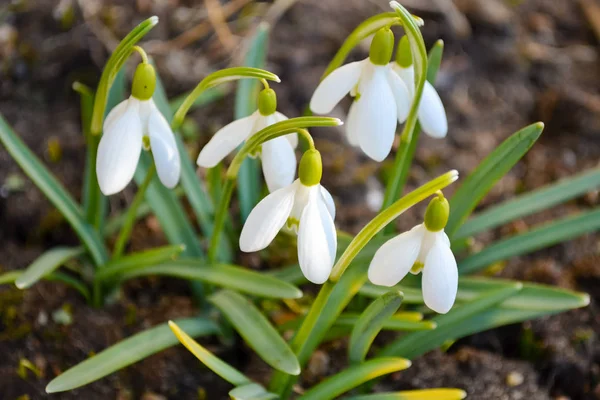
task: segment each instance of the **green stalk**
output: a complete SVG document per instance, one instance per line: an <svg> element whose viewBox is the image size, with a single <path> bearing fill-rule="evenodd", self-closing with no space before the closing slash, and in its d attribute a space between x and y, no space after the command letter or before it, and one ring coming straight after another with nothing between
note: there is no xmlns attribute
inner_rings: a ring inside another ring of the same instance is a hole
<svg viewBox="0 0 600 400"><path fill-rule="evenodd" d="M216 257L219 249L219 244L221 236L221 231L223 227L227 214L235 183L237 181L230 179L226 179L221 191L220 202L219 200L218 208L215 215L214 225L208 253L208 259L211 264L216 261Z"/></svg>
<svg viewBox="0 0 600 400"><path fill-rule="evenodd" d="M113 259L117 259L121 257L131 234L136 218L138 209L144 200L145 194L155 174L156 169L154 164L153 164L148 170L142 184L140 185L132 203L129 208L125 217L125 221L115 244L113 255Z"/></svg>
<svg viewBox="0 0 600 400"><path fill-rule="evenodd" d="M396 2L391 3L401 21L408 37L412 53L415 72L415 92L409 115L408 116L401 137L401 147L397 153L394 164L392 177L387 183L382 210L388 208L395 200L401 190L402 170L412 142L416 138L413 134L416 125L418 121L418 110L427 76L427 53L422 35L415 20L406 9Z"/></svg>

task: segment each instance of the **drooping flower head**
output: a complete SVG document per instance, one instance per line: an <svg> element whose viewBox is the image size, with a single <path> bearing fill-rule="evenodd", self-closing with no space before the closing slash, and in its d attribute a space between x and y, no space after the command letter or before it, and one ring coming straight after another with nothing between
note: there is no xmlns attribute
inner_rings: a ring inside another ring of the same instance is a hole
<svg viewBox="0 0 600 400"><path fill-rule="evenodd" d="M446 136L448 129L447 118L443 104L436 90L430 82L426 81L421 98L418 111L418 117L422 130L431 137L438 138L442 138ZM403 36L399 42L396 55L396 60L392 64L392 68L397 75L402 79L409 91L411 104L414 97L415 87L415 74L410 44L407 36Z"/></svg>
<svg viewBox="0 0 600 400"><path fill-rule="evenodd" d="M285 115L276 111L277 105L277 99L274 90L270 88L266 88L259 93L258 108L254 113L247 117L236 120L217 131L200 153L197 162L199 166L209 168L214 167L236 148L251 136L263 129L273 124L287 119ZM267 141L262 144L258 154L262 161L263 172L268 189L272 192L293 183L296 170L296 158L294 150L298 144L298 134L294 133Z"/></svg>
<svg viewBox="0 0 600 400"><path fill-rule="evenodd" d="M299 166L299 178L289 185L273 192L266 197L252 210L245 223L240 238L240 249L245 252L252 252L262 250L270 244L281 229L287 227L298 234L298 257L300 268L307 279L313 283L322 284L328 279L335 260L337 245L337 240L334 222L335 214L335 205L330 194L320 183L322 172L321 157L319 152L313 148L304 153Z"/></svg>
<svg viewBox="0 0 600 400"><path fill-rule="evenodd" d="M124 189L133 177L143 148L152 152L159 179L166 187L171 188L177 185L180 177L180 157L172 130L164 117L157 108L152 98L156 84L155 70L151 64L143 61L136 69L133 80L131 96L113 108L104 121L103 134L99 144L96 163L96 171L100 188L105 195L114 194Z"/></svg>
<svg viewBox="0 0 600 400"><path fill-rule="evenodd" d="M425 216L424 222L386 242L375 254L368 271L368 278L374 284L384 286L394 286L404 278L408 272L416 274L422 271L422 286L424 302L431 309L439 313L447 313L452 307L455 301L458 287L458 276L457 263L451 250L449 238L444 232L444 228L448 220L449 212L449 204L441 193L429 203Z"/></svg>
<svg viewBox="0 0 600 400"><path fill-rule="evenodd" d="M383 28L376 33L371 44L369 57L364 60L347 64L337 69L330 74L319 84L312 97L309 108L316 114L328 114L343 97L349 93L355 98L351 106L346 123L346 131L348 140L353 146L358 146L371 158L377 161L385 159L391 150L398 121L405 122L410 109L410 97L408 88L402 79L392 70L390 62L394 46L394 37L392 31L388 28Z"/></svg>

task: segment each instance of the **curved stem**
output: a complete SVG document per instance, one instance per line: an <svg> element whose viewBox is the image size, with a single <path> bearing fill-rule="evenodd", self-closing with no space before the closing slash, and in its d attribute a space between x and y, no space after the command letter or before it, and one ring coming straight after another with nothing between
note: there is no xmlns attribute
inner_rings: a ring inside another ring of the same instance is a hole
<svg viewBox="0 0 600 400"><path fill-rule="evenodd" d="M138 209L144 199L146 190L147 190L155 174L156 169L154 164L148 169L145 179L139 187L137 192L127 212L124 223L122 227L114 247L113 255L113 259L118 259L122 255L131 233L136 219Z"/></svg>
<svg viewBox="0 0 600 400"><path fill-rule="evenodd" d="M235 179L226 179L225 183L222 189L219 203L215 214L215 218L209 247L208 256L209 263L211 264L216 261L216 256L219 248L219 244L223 227L229 206L235 184Z"/></svg>
<svg viewBox="0 0 600 400"><path fill-rule="evenodd" d="M309 146L309 149L315 149L315 145L313 137L310 134L307 129L299 129L297 133L305 138Z"/></svg>
<svg viewBox="0 0 600 400"><path fill-rule="evenodd" d="M133 50L137 51L140 55L144 64L148 64L149 61L146 53L143 49L142 47L135 45L137 46L133 46L132 49Z"/></svg>
<svg viewBox="0 0 600 400"><path fill-rule="evenodd" d="M458 179L458 172L453 170L429 182L403 197L372 219L355 237L339 259L333 268L330 280L334 282L338 281L343 273L358 254L378 232L404 212L421 201L435 194Z"/></svg>

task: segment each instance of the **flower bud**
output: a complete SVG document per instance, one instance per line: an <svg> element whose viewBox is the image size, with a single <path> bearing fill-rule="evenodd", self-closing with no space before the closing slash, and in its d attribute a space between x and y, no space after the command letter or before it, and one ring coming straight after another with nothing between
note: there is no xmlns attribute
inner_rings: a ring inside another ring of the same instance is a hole
<svg viewBox="0 0 600 400"><path fill-rule="evenodd" d="M139 100L149 100L152 96L154 92L156 85L156 75L154 67L148 63L140 63L137 67L134 75L132 87L132 95Z"/></svg>
<svg viewBox="0 0 600 400"><path fill-rule="evenodd" d="M277 99L276 94L274 90L270 88L267 88L262 90L259 94L258 101L258 109L261 115L268 116L272 114L276 111L277 105Z"/></svg>
<svg viewBox="0 0 600 400"><path fill-rule="evenodd" d="M409 41L408 36L405 35L400 39L397 50L396 55L396 62L400 67L405 68L410 67L413 63L412 56L412 52Z"/></svg>
<svg viewBox="0 0 600 400"><path fill-rule="evenodd" d="M446 225L448 221L450 208L447 200L440 191L437 197L431 200L429 204L425 213L424 222L425 226L430 232L434 232L441 231Z"/></svg>
<svg viewBox="0 0 600 400"><path fill-rule="evenodd" d="M320 152L315 149L308 149L303 155L300 162L299 169L299 178L302 184L306 186L313 186L319 184L322 176L322 161L321 157Z"/></svg>
<svg viewBox="0 0 600 400"><path fill-rule="evenodd" d="M369 56L370 60L373 64L382 66L386 65L390 62L393 51L394 45L394 35L389 27L386 27L379 30L375 35L371 43L370 51Z"/></svg>

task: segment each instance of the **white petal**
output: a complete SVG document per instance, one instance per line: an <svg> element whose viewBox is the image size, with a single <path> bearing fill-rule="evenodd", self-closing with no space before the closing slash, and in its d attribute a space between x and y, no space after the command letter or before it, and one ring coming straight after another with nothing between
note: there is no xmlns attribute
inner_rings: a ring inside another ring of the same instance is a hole
<svg viewBox="0 0 600 400"><path fill-rule="evenodd" d="M410 67L404 68L400 66L395 62L392 64L392 68L397 75L402 79L406 86L409 92L411 99L414 95L415 85L415 79L414 66L411 65Z"/></svg>
<svg viewBox="0 0 600 400"><path fill-rule="evenodd" d="M269 245L286 222L294 203L294 198L296 189L295 185L289 185L270 194L258 203L250 213L244 225L239 239L240 249L245 252L252 252L261 250Z"/></svg>
<svg viewBox="0 0 600 400"><path fill-rule="evenodd" d="M332 263L335 262L336 253L337 249L337 234L334 221L334 216L330 215L330 210L328 210L327 205L322 201L317 201L322 225L327 239L328 248Z"/></svg>
<svg viewBox="0 0 600 400"><path fill-rule="evenodd" d="M124 100L114 107L111 110L104 120L103 131L110 129L110 125L116 120L122 116L130 102L130 99Z"/></svg>
<svg viewBox="0 0 600 400"><path fill-rule="evenodd" d="M148 120L148 131L150 139L150 144L156 167L158 176L163 185L169 188L175 187L179 181L181 166L180 157L174 135L169 124L159 110L154 106Z"/></svg>
<svg viewBox="0 0 600 400"><path fill-rule="evenodd" d="M246 139L250 134L256 118L256 112L252 115L236 120L217 131L200 153L196 163L202 167L211 168L215 166Z"/></svg>
<svg viewBox="0 0 600 400"><path fill-rule="evenodd" d="M423 270L422 284L423 296L426 305L432 310L442 314L447 313L452 307L456 298L458 283L458 273L456 261L452 252L443 239L438 238L432 247L427 256Z"/></svg>
<svg viewBox="0 0 600 400"><path fill-rule="evenodd" d="M357 118L358 112L357 102L356 100L352 102L349 110L347 119L346 124L346 128L347 138L350 145L355 146L359 146L359 128L357 124Z"/></svg>
<svg viewBox="0 0 600 400"><path fill-rule="evenodd" d="M96 171L99 185L102 192L106 195L110 195L118 192L124 189L133 177L137 166L142 148L142 125L138 114L139 108L138 102L130 102L126 110L117 118L112 122L101 138L98 149L96 164Z"/></svg>
<svg viewBox="0 0 600 400"><path fill-rule="evenodd" d="M333 199L329 191L323 187L324 186L319 185L322 198L323 201L332 219L335 220L336 210L335 204Z"/></svg>
<svg viewBox="0 0 600 400"><path fill-rule="evenodd" d="M283 137L279 137L263 143L261 155L262 165L263 172L267 186L270 192L274 191L291 184L294 180L296 169L296 158L294 150L287 139Z"/></svg>
<svg viewBox="0 0 600 400"><path fill-rule="evenodd" d="M395 100L391 90L389 86L386 74L388 67L377 67L373 74L370 82L356 103L357 110L354 122L355 122L360 146L365 153L371 158L376 161L381 161L385 159L391 150L394 139L397 122L397 112Z"/></svg>
<svg viewBox="0 0 600 400"><path fill-rule="evenodd" d="M430 136L436 138L442 138L446 136L448 128L447 118L443 104L435 88L428 82L426 81L418 111L419 121L424 132Z"/></svg>
<svg viewBox="0 0 600 400"><path fill-rule="evenodd" d="M377 250L370 264L368 272L368 277L371 282L377 285L392 287L403 279L411 269L417 258L421 245L423 234L422 228L416 227L393 238L388 241Z"/></svg>
<svg viewBox="0 0 600 400"><path fill-rule="evenodd" d="M283 136L289 141L292 146L292 148L296 149L298 145L298 134L296 133L293 133ZM275 114L276 122L278 122L283 121L288 119L288 117L281 113L276 111Z"/></svg>
<svg viewBox="0 0 600 400"><path fill-rule="evenodd" d="M364 61L353 62L345 65L335 70L330 74L319 84L312 97L310 104L310 108L314 113L321 114L329 114L335 106L357 83L361 75L362 68Z"/></svg>
<svg viewBox="0 0 600 400"><path fill-rule="evenodd" d="M388 82L392 91L396 103L397 111L397 117L399 123L403 123L406 119L410 111L411 103L411 96L406 85L402 79L390 68L387 73Z"/></svg>
<svg viewBox="0 0 600 400"><path fill-rule="evenodd" d="M327 218L322 218L323 212L328 216L328 211L319 211L319 203L314 195L318 195L318 193L311 193L311 198L308 202L301 215L298 233L298 258L300 267L305 277L310 281L317 284L321 284L328 280L334 262L335 252L332 256L330 241L332 220Z"/></svg>

